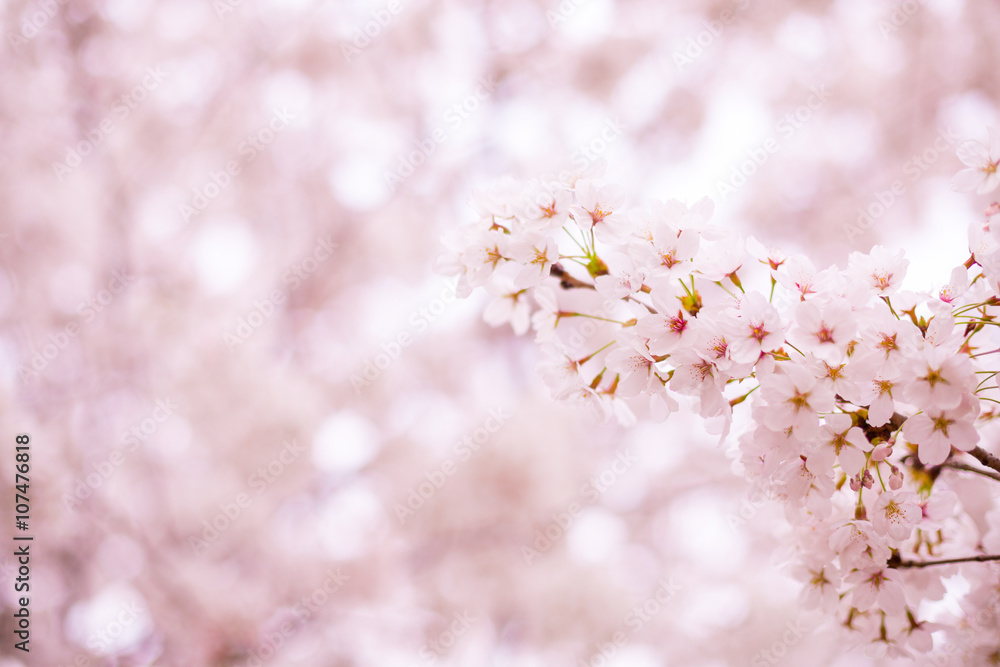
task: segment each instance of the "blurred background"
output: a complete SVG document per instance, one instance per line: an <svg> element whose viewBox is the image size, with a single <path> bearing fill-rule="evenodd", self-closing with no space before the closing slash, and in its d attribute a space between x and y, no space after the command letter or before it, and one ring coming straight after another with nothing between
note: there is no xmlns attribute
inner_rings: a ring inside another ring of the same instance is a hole
<svg viewBox="0 0 1000 667"><path fill-rule="evenodd" d="M12 649L15 558L0 555L0 665L21 665L654 667L894 664L849 653L797 607L798 590L773 554L782 527L780 511L759 501L697 419L677 414L665 425L607 426L550 399L534 368L540 356L531 340L481 324L482 299L455 300L453 282L432 273L441 235L472 216L469 195L505 174L524 179L607 163L607 179L625 186L636 206L651 198L715 199L717 222L830 265L877 244L907 247L912 288L939 285L967 256L965 229L987 201L949 192L958 140L984 137L997 115L1000 10L992 3L921 1L481 0L11 0L0 5L0 387L3 493L13 498L13 436L31 434L31 653ZM13 526L12 501L0 513Z"/></svg>

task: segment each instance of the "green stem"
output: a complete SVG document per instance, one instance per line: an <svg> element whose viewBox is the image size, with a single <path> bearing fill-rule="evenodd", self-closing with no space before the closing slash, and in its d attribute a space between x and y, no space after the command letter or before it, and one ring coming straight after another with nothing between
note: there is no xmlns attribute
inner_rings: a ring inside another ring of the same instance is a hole
<svg viewBox="0 0 1000 667"><path fill-rule="evenodd" d="M900 319L899 316L894 309L888 296L881 296L882 300L887 304L890 309L891 313L898 319Z"/></svg>
<svg viewBox="0 0 1000 667"><path fill-rule="evenodd" d="M744 394L740 396L729 401L731 407L734 407L739 404L745 401L753 392L759 388L759 385L757 385Z"/></svg>
<svg viewBox="0 0 1000 667"><path fill-rule="evenodd" d="M590 254L583 244L581 244L565 226L561 228L571 239L578 248L583 252L585 257L590 258Z"/></svg>
<svg viewBox="0 0 1000 667"><path fill-rule="evenodd" d="M625 326L629 323L620 321L582 313L563 311L559 311L556 316L563 317L583 317L617 324Z"/></svg>
<svg viewBox="0 0 1000 667"><path fill-rule="evenodd" d="M785 343L787 345L792 349L794 350L802 356L805 357L806 355L801 351L793 345L786 340Z"/></svg>
<svg viewBox="0 0 1000 667"><path fill-rule="evenodd" d="M596 350L589 355L574 362L579 365L585 364L587 362L602 351L614 344L617 340L613 340L608 343L600 348Z"/></svg>

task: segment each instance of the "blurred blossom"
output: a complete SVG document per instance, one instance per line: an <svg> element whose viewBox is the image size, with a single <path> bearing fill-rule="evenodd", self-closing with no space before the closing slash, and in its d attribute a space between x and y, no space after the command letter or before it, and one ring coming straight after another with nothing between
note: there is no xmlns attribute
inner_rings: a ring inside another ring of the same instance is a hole
<svg viewBox="0 0 1000 667"><path fill-rule="evenodd" d="M589 193L591 220L601 237L619 233L612 208L651 201L715 202L715 223L826 267L877 246L908 248L909 276L940 276L939 287L969 254L957 220L979 219L988 199L949 200L951 175L968 167L958 186L984 194L996 186L997 121L999 11L992 3L709 0L331 0L261 1L10 0L0 8L0 394L6 498L13 498L13 436L31 433L32 653L5 646L0 665L448 665L597 665L609 643L608 665L734 665L782 651L787 665L908 665L842 650L824 631L783 639L799 622L800 583L774 565L776 511L762 499L756 504L718 439L680 406L668 426L643 418L630 430L557 405L534 369L542 358L532 343L479 322L487 302L455 299L457 287L432 272L443 235L477 215L468 200L498 178L586 177L621 186ZM991 539L993 489L972 484L958 495ZM528 565L521 551L579 501L579 513ZM627 449L637 459L604 493L580 494ZM510 296L534 278L525 274L490 316L526 329L526 310ZM680 588L636 629L628 622L667 579ZM0 599L10 631L15 563L0 559ZM141 426L167 396L177 407L147 434ZM401 522L394 507L424 486L420 508ZM952 612L977 601L974 589L942 598ZM934 142L952 135L975 142L938 151ZM487 434L486 419L498 409L507 417Z"/></svg>

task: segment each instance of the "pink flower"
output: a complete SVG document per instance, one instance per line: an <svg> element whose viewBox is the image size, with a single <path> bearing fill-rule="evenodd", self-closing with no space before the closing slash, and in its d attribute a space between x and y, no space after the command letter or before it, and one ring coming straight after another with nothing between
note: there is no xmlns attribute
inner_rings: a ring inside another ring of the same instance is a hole
<svg viewBox="0 0 1000 667"><path fill-rule="evenodd" d="M537 369L543 380L550 390L553 398L559 400L581 391L588 385L580 372L580 364L564 354L555 352L554 348L550 348L551 356L538 364Z"/></svg>
<svg viewBox="0 0 1000 667"><path fill-rule="evenodd" d="M569 208L569 214L582 230L593 230L598 239L606 243L614 243L619 240L619 231L618 227L621 216L615 212L624 203L625 197L624 191L620 187L608 185L598 188L588 181L577 183L575 191L577 203Z"/></svg>
<svg viewBox="0 0 1000 667"><path fill-rule="evenodd" d="M874 246L868 254L854 252L849 256L847 274L850 277L868 286L876 295L885 296L897 291L905 275L909 260L905 259L901 249L894 253L881 246Z"/></svg>
<svg viewBox="0 0 1000 667"><path fill-rule="evenodd" d="M833 410L834 398L833 392L803 367L787 365L783 374L774 373L760 379L761 393L767 404L764 410L764 424L770 429L776 431L784 431L791 428L796 437L804 441L818 434L819 412L827 412Z"/></svg>
<svg viewBox="0 0 1000 667"><path fill-rule="evenodd" d="M881 369L899 369L907 358L913 356L922 340L921 331L908 319L900 319L893 315L888 306L880 300L876 302L874 308L870 311L861 313L864 323L860 328L862 347L856 357L860 365L865 367L867 373L875 374Z"/></svg>
<svg viewBox="0 0 1000 667"><path fill-rule="evenodd" d="M906 607L904 590L900 582L900 574L894 570L880 567L859 570L848 575L845 580L849 583L856 583L852 598L852 605L861 611L866 611L876 608L894 616L904 614Z"/></svg>
<svg viewBox="0 0 1000 667"><path fill-rule="evenodd" d="M910 537L913 529L922 519L922 509L916 501L916 495L911 492L884 491L877 499L872 509L872 524L875 531L881 535L886 535L895 540L902 541Z"/></svg>
<svg viewBox="0 0 1000 667"><path fill-rule="evenodd" d="M957 407L975 380L969 358L939 347L928 347L911 365L911 377L916 377L907 384L904 392L906 400L924 409L933 409L946 410Z"/></svg>
<svg viewBox="0 0 1000 667"><path fill-rule="evenodd" d="M892 454L894 441L880 442L871 452L871 460L878 462L884 461L886 459Z"/></svg>
<svg viewBox="0 0 1000 667"><path fill-rule="evenodd" d="M939 298L943 301L950 304L955 300L961 297L967 292L969 288L968 270L964 265L957 267L953 270L948 284L944 285L939 292Z"/></svg>
<svg viewBox="0 0 1000 667"><path fill-rule="evenodd" d="M690 206L676 199L671 199L664 201L655 200L651 201L649 210L640 213L641 219L639 227L642 230L644 221L646 232L661 223L678 231L685 231L689 230L696 235L704 237L709 240L715 240L727 235L726 231L708 224L714 210L714 201L708 197L703 197Z"/></svg>
<svg viewBox="0 0 1000 667"><path fill-rule="evenodd" d="M503 266L510 260L508 252L509 236L499 230L477 230L471 237L466 250L462 255L461 260L465 268L465 273L469 286L476 287L485 285L499 267Z"/></svg>
<svg viewBox="0 0 1000 667"><path fill-rule="evenodd" d="M749 253L756 259L770 269L772 277L775 275L775 271L786 261L787 257L783 251L779 248L771 247L766 247L753 236L747 238L746 243L746 247Z"/></svg>
<svg viewBox="0 0 1000 667"><path fill-rule="evenodd" d="M868 415L867 420L870 425L878 427L888 423L895 411L895 402L892 394L899 382L899 374L888 368L871 374L865 373L865 369L861 367L858 371L858 398L859 404L868 406Z"/></svg>
<svg viewBox="0 0 1000 667"><path fill-rule="evenodd" d="M852 418L846 414L832 414L825 417L823 426L820 431L820 441L832 447L844 472L850 477L857 475L865 465L865 452L871 451L872 447L861 428L854 426Z"/></svg>
<svg viewBox="0 0 1000 667"><path fill-rule="evenodd" d="M814 294L823 289L825 284L829 280L830 270L818 272L812 262L803 255L792 255L784 263L773 275L779 284L790 291L798 294L800 300L806 300L807 296Z"/></svg>
<svg viewBox="0 0 1000 667"><path fill-rule="evenodd" d="M923 518L923 528L936 529L943 527L945 520L954 517L960 502L956 493L947 489L935 490L931 496L920 502ZM991 550L991 553L996 553L996 550Z"/></svg>
<svg viewBox="0 0 1000 667"><path fill-rule="evenodd" d="M559 186L554 186L537 181L528 184L525 194L527 198L523 215L529 228L545 230L557 230L567 222L569 210L573 197L572 192Z"/></svg>
<svg viewBox="0 0 1000 667"><path fill-rule="evenodd" d="M989 127L989 145L973 140L965 141L958 146L957 156L968 168L959 172L953 177L951 184L953 189L960 192L969 192L974 191L978 194L984 194L995 190L1000 183L1000 174L997 169L1000 164L1000 132L994 127Z"/></svg>
<svg viewBox="0 0 1000 667"><path fill-rule="evenodd" d="M680 394L696 396L700 398L700 413L702 417L711 417L728 411L730 407L722 392L727 379L712 362L705 359L702 355L691 349L683 349L672 354L670 361L676 366L670 383L670 388Z"/></svg>
<svg viewBox="0 0 1000 667"><path fill-rule="evenodd" d="M494 283L489 283L486 288L489 293L495 297L484 312L483 317L486 322L495 327L510 323L516 335L522 335L528 331L531 318L531 309L528 297L524 290L513 286Z"/></svg>
<svg viewBox="0 0 1000 667"><path fill-rule="evenodd" d="M735 318L724 325L720 320L702 312L691 324L693 339L691 346L700 357L710 362L726 375L727 380L731 377L743 377L747 376L757 359L739 364L731 359L728 352L729 344L726 338L726 331L731 330L734 325Z"/></svg>
<svg viewBox="0 0 1000 667"><path fill-rule="evenodd" d="M696 261L696 271L706 279L715 282L720 281L729 276L736 273L741 267L746 257L745 243L741 235L737 234L726 238L713 244L703 251Z"/></svg>
<svg viewBox="0 0 1000 667"><path fill-rule="evenodd" d="M870 521L862 520L853 520L845 523L834 530L831 534L829 540L829 546L836 551L840 559L842 570L846 571L864 567L870 567L874 564L886 562L891 553L883 538L876 533Z"/></svg>
<svg viewBox="0 0 1000 667"><path fill-rule="evenodd" d="M779 348L783 342L785 329L777 310L759 293L753 292L745 295L741 300L739 306L739 318L731 327L726 337L730 358L737 363L751 363L757 360L762 352L770 352Z"/></svg>
<svg viewBox="0 0 1000 667"><path fill-rule="evenodd" d="M797 579L805 583L800 596L804 607L831 610L835 609L839 596L840 575L836 568L831 564L825 564L812 568L808 568L802 565L795 567L792 573Z"/></svg>
<svg viewBox="0 0 1000 667"><path fill-rule="evenodd" d="M682 345L682 343L692 338L688 316L681 306L681 302L676 293L668 289L666 284L661 284L660 288L653 291L652 300L657 312L641 318L635 328L637 334L649 339L649 349L652 354L659 355L670 353Z"/></svg>
<svg viewBox="0 0 1000 667"><path fill-rule="evenodd" d="M670 276L688 271L692 260L698 251L700 238L696 232L677 230L665 223L661 223L653 227L650 242L641 246L641 258L644 263L651 271L652 275L661 276Z"/></svg>
<svg viewBox="0 0 1000 667"><path fill-rule="evenodd" d="M618 300L636 293L641 289L646 272L641 268L637 268L631 258L622 253L612 253L607 258L608 274L597 276L595 280L595 287L598 292L607 299Z"/></svg>
<svg viewBox="0 0 1000 667"><path fill-rule="evenodd" d="M540 308L532 317L532 325L536 332L536 341L541 342L552 338L559 323L559 309L556 294L550 287L541 286L533 290L533 295Z"/></svg>
<svg viewBox="0 0 1000 667"><path fill-rule="evenodd" d="M844 355L848 345L856 331L855 318L848 303L843 300L835 300L818 306L816 301L800 302L795 311L795 326L789 331L788 340L801 350L811 352L824 361L839 361Z"/></svg>
<svg viewBox="0 0 1000 667"><path fill-rule="evenodd" d="M832 469L817 459L800 456L787 460L774 476L775 480L780 486L780 497L794 506L803 507L814 515L823 516L828 515L830 506L829 499L835 491Z"/></svg>
<svg viewBox="0 0 1000 667"><path fill-rule="evenodd" d="M933 409L910 417L903 425L903 434L910 442L918 445L918 457L924 465L932 466L941 464L948 458L952 447L969 452L978 443L980 436L973 423L976 416L969 399L965 398L957 408L947 410Z"/></svg>
<svg viewBox="0 0 1000 667"><path fill-rule="evenodd" d="M635 397L642 393L654 393L658 388L662 390L663 385L656 373L655 361L649 353L644 340L635 337L614 348L607 356L606 365L610 374L618 373L619 379L616 390L616 395L625 398Z"/></svg>
<svg viewBox="0 0 1000 667"><path fill-rule="evenodd" d="M528 233L509 242L508 252L513 260L523 265L514 278L514 286L520 289L539 285L543 279L549 276L552 265L559 261L559 253L557 240L539 233Z"/></svg>

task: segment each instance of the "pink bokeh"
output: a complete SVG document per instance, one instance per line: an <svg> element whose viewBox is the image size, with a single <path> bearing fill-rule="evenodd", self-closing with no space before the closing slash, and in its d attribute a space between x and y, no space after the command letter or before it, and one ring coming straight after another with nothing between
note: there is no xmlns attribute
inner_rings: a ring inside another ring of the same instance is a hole
<svg viewBox="0 0 1000 667"><path fill-rule="evenodd" d="M695 415L624 429L554 403L537 374L535 345L481 322L484 299L455 300L453 282L433 273L443 234L470 217L469 195L505 174L524 179L607 161L606 176L635 198L715 199L717 222L831 264L878 244L907 248L914 289L947 282L947 269L968 257L964 230L981 202L949 191L958 138L982 138L997 116L1000 12L993 4L957 0L761 2L545 0L293 0L12 0L0 9L0 369L3 489L13 499L15 433L32 435L31 653L12 648L15 559L0 556L1 666L419 666L890 665L843 649L797 606L798 585L775 563L781 509L756 498Z"/></svg>

